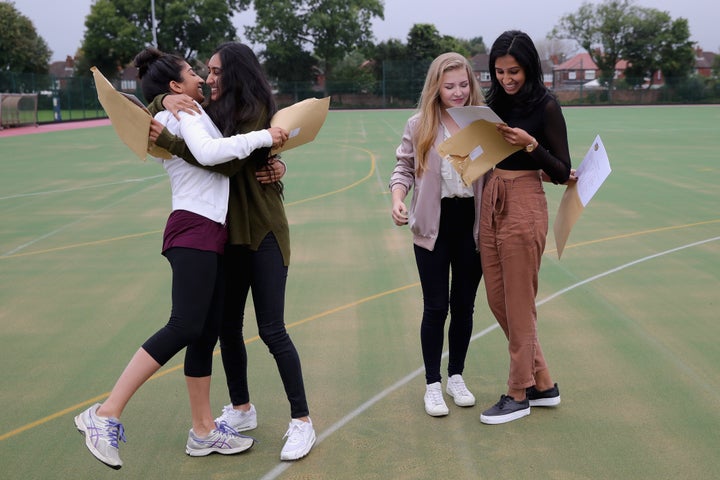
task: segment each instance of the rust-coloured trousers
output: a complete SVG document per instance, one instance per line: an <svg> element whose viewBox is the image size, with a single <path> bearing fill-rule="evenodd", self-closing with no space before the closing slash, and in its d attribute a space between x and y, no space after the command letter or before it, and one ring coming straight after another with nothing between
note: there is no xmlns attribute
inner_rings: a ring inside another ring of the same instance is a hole
<svg viewBox="0 0 720 480"><path fill-rule="evenodd" d="M480 253L489 306L509 341L510 367L508 386L514 389L523 389L535 384L535 373L547 368L537 335L537 317L535 303L538 287L538 276L548 228L547 203L539 171L511 171L495 169L484 187L481 210Z"/></svg>

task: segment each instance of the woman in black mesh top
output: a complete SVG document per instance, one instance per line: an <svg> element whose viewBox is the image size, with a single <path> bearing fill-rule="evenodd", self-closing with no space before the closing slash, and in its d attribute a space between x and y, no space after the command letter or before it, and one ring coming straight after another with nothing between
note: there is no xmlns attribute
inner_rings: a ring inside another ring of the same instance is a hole
<svg viewBox="0 0 720 480"><path fill-rule="evenodd" d="M493 44L489 57L491 86L486 96L487 104L507 123L497 127L507 143L523 148L500 162L489 177L483 191L480 234L480 253L489 306L509 341L510 366L507 395L502 395L500 401L481 415L481 422L489 424L501 424L529 415L531 406L554 406L560 403L559 390L552 380L538 340L535 302L538 284L538 276L548 228L548 211L542 180L551 181L556 184L566 183L570 177L571 166L565 121L559 103L544 85L538 52L528 35L519 31L505 31Z"/></svg>

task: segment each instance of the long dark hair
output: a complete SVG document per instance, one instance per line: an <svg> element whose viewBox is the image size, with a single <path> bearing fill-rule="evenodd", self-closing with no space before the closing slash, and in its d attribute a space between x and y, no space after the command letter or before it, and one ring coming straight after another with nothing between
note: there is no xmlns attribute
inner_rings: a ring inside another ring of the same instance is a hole
<svg viewBox="0 0 720 480"><path fill-rule="evenodd" d="M490 107L501 111L513 104L522 103L528 106L532 106L544 98L548 91L544 84L540 59L536 48L530 37L524 32L517 30L509 30L501 34L492 45L489 56L489 68L491 80L491 85L486 95L486 102ZM498 58L510 54L524 70L526 80L520 91L515 95L511 96L506 94L495 74L495 65Z"/></svg>
<svg viewBox="0 0 720 480"><path fill-rule="evenodd" d="M140 80L142 93L146 101L151 102L157 95L168 93L169 89L169 84L172 80L182 84L182 67L184 59L177 55L165 53L153 47L149 47L137 54L134 59L134 64L138 70L138 77Z"/></svg>
<svg viewBox="0 0 720 480"><path fill-rule="evenodd" d="M221 89L219 97L211 102L206 109L207 113L225 136L269 127L270 118L274 115L277 109L271 89L256 55L247 45L237 42L228 42L220 45L212 54L219 54L222 70L220 83Z"/></svg>

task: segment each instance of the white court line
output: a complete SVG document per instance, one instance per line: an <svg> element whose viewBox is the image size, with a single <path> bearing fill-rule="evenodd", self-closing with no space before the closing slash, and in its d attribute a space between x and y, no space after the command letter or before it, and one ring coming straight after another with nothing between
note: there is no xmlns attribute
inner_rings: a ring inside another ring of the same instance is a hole
<svg viewBox="0 0 720 480"><path fill-rule="evenodd" d="M374 396L335 423L319 435L315 447L338 430L396 390L402 387L424 372L424 367L421 367ZM688 244L641 258L588 278L565 288L537 302L535 306L540 306L576 288L634 265L685 249L720 240L720 236ZM260 480L273 480L293 465L286 462L279 464L263 476ZM470 342L475 341L499 327L497 323L472 336ZM441 357L445 358L448 354L446 350Z"/></svg>
<svg viewBox="0 0 720 480"><path fill-rule="evenodd" d="M11 250L0 255L0 256L4 257L13 255L26 248L38 242L53 236L104 211L113 207L123 202L146 189L154 186L154 183L136 192L134 192L124 196L111 204L106 205L87 214L52 231L46 233L27 242L16 247ZM126 180L126 181L114 183L116 184L143 181L141 180ZM166 177L166 174L153 177L145 177L149 179L161 177Z"/></svg>
<svg viewBox="0 0 720 480"><path fill-rule="evenodd" d="M53 190L35 192L29 193L9 195L0 197L0 201L12 199L55 194L71 192L104 187L124 184L140 182L151 180L161 177L166 177L165 173L153 176L145 177L134 179L128 179L120 181L86 186L73 188Z"/></svg>

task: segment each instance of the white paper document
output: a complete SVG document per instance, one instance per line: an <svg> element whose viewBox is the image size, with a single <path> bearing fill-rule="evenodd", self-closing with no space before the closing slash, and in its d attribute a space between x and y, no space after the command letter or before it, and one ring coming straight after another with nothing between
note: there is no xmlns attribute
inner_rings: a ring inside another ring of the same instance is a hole
<svg viewBox="0 0 720 480"><path fill-rule="evenodd" d="M595 139L580 165L576 170L577 179L577 191L583 206L586 206L612 171L605 148L599 135Z"/></svg>
<svg viewBox="0 0 720 480"><path fill-rule="evenodd" d="M490 107L484 106L466 106L462 107L454 107L447 109L448 112L461 129L477 120L484 120L491 123L504 123L500 118Z"/></svg>

